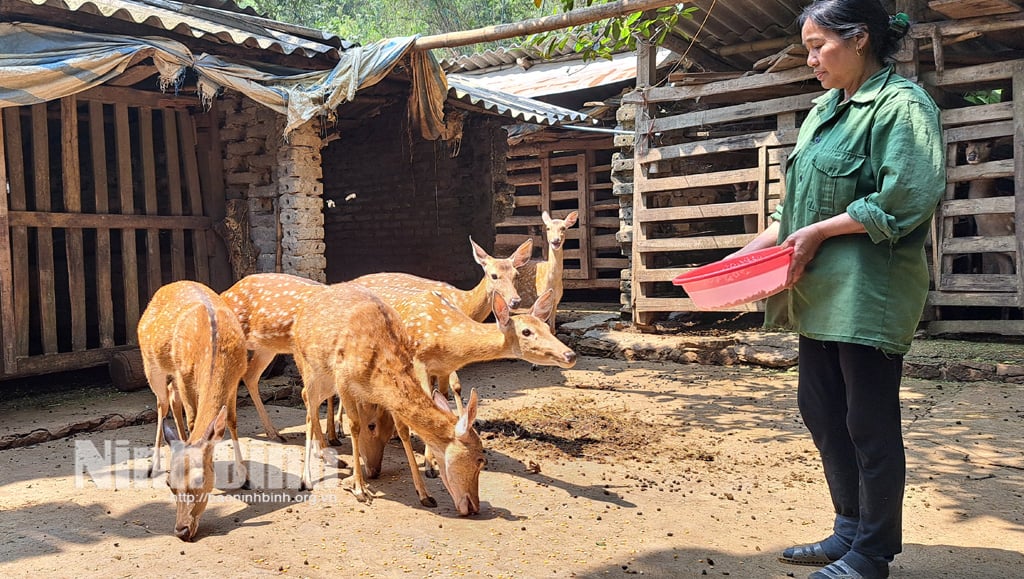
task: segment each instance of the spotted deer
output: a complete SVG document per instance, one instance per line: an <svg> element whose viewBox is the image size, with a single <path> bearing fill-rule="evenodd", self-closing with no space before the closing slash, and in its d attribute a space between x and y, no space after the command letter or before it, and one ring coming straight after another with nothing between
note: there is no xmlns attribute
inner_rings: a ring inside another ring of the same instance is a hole
<svg viewBox="0 0 1024 579"><path fill-rule="evenodd" d="M495 292L500 293L511 307L518 307L521 300L514 284L519 268L528 262L532 253L532 240L524 241L509 258L496 258L491 256L470 238L474 260L483 268L484 274L483 278L472 290L461 290L449 284L408 274L385 272L365 275L353 280L360 285L371 289L392 288L403 290L438 291L461 311L476 321L483 321L491 314L491 297Z"/></svg>
<svg viewBox="0 0 1024 579"><path fill-rule="evenodd" d="M465 315L437 291L421 292L391 288L374 290L375 294L397 311L412 342L417 370L425 393L438 389L447 400L447 390L453 390L458 414L463 414L461 386L457 371L469 364L507 358L523 359L533 364L572 368L576 362L576 353L557 339L551 332L546 322L552 309L553 291L548 289L526 314L514 315L500 293L495 293L492 299L492 309L495 319L494 323L477 322ZM436 476L429 447L424 457L428 476ZM377 462L367 464L367 471L379 473L381 457L376 457Z"/></svg>
<svg viewBox="0 0 1024 579"><path fill-rule="evenodd" d="M977 235L984 237L993 237L1014 236L1014 214L1004 213L981 213L974 215ZM983 253L982 264L982 273L1010 274L1014 273L1014 258L1012 253L1003 252ZM993 145L993 141L969 141L965 146L965 158L968 164L975 165L990 161ZM978 199L994 197L998 196L995 179L987 178L976 178L970 182L968 193L968 199Z"/></svg>
<svg viewBox="0 0 1024 579"><path fill-rule="evenodd" d="M309 292L324 288L323 284L294 275L279 273L261 273L245 276L221 295L236 314L246 338L246 347L253 352L243 378L247 389L262 422L267 436L280 441L282 437L272 423L265 409L258 391L258 381L276 354L292 354L292 326L296 315ZM366 427L363 435L362 446L371 457L381 455L391 435L384 439L377 434L386 430L393 433L390 415L374 407L365 407L362 414L362 422ZM328 431L331 443L337 443L335 431L332 426ZM322 448L326 446L328 441L318 436Z"/></svg>
<svg viewBox="0 0 1024 579"><path fill-rule="evenodd" d="M411 446L409 428L413 429L436 456L441 457L438 465L442 481L451 496L460 515L465 516L479 512L479 475L486 463L480 437L473 427L478 405L476 390L472 391L464 413L457 417L439 393L432 397L423 392L414 369L413 345L396 311L366 289L350 282L321 288L308 294L296 315L292 329L293 354L304 383L302 395L307 408L305 459L302 480L302 488L312 488L311 467L314 438L319 435L318 406L334 393L338 395L349 418L352 446L353 474L347 481L358 500L368 503L371 499L359 464L361 423L357 404L376 404L392 414L406 453L421 504L432 506L437 504L428 494Z"/></svg>
<svg viewBox="0 0 1024 579"><path fill-rule="evenodd" d="M563 219L552 219L546 210L542 214L547 244L547 259L531 260L519 268L519 275L515 280L515 287L521 298L521 307L529 307L545 292L549 289L553 290L553 303L548 323L551 333L555 332L557 309L563 294L563 254L566 231L578 221L578 211L572 211Z"/></svg>
<svg viewBox="0 0 1024 579"><path fill-rule="evenodd" d="M223 438L225 429L229 430L233 444L236 480L248 481L247 470L243 462L238 441L236 407L237 387L246 366L246 353L242 329L233 312L215 292L200 283L189 281L179 281L161 287L154 295L141 316L137 329L145 375L157 399L157 431L150 474L161 472L162 436L166 438L171 447L169 485L176 499L175 535L188 542L194 537L214 484L213 455L215 445ZM173 410L176 427L163 423L170 406Z"/></svg>

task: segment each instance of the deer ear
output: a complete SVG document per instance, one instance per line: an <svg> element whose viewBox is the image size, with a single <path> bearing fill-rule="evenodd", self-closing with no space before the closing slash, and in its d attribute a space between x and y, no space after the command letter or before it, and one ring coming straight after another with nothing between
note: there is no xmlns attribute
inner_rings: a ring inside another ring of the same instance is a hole
<svg viewBox="0 0 1024 579"><path fill-rule="evenodd" d="M474 258L477 263L482 266L485 264L486 260L491 259L491 257L486 251L473 241L471 235L469 239L473 252Z"/></svg>
<svg viewBox="0 0 1024 579"><path fill-rule="evenodd" d="M455 433L458 438L464 437L472 427L476 417L479 401L476 389L472 388L469 401L465 407L464 412L457 422L455 429Z"/></svg>
<svg viewBox="0 0 1024 579"><path fill-rule="evenodd" d="M527 263L531 258L533 253L533 239L529 238L520 245L512 255L511 259L514 267L517 268L521 267Z"/></svg>
<svg viewBox="0 0 1024 579"><path fill-rule="evenodd" d="M432 392L432 398L435 405L440 409L450 414L453 414L449 404L447 398L443 395L436 389Z"/></svg>
<svg viewBox="0 0 1024 579"><path fill-rule="evenodd" d="M202 442L219 442L223 437L226 426L227 408L225 404L221 408L217 416L212 420L202 438Z"/></svg>
<svg viewBox="0 0 1024 579"><path fill-rule="evenodd" d="M578 212L573 210L564 220L566 228L570 227L576 223L578 218Z"/></svg>
<svg viewBox="0 0 1024 579"><path fill-rule="evenodd" d="M492 310L499 328L504 328L509 322L510 316L510 312L506 301L499 292L495 292L492 299Z"/></svg>
<svg viewBox="0 0 1024 579"><path fill-rule="evenodd" d="M549 288L535 301L531 309L530 314L538 318L543 321L546 321L551 314L554 305L553 288Z"/></svg>
<svg viewBox="0 0 1024 579"><path fill-rule="evenodd" d="M542 215L542 220L545 225L549 225L551 222L551 218L548 212L543 210Z"/></svg>

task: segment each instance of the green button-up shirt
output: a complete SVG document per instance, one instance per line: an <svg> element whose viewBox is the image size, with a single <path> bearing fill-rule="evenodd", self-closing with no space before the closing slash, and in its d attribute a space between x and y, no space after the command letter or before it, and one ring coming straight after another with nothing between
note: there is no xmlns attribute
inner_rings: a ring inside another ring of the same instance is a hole
<svg viewBox="0 0 1024 579"><path fill-rule="evenodd" d="M797 229L844 212L865 227L867 233L836 236L824 241L799 281L792 288L767 299L765 325L795 330L800 334L818 340L857 343L900 354L907 352L923 310L930 282L924 247L930 220L945 188L945 154L938 107L923 89L885 67L869 78L847 102L842 102L843 91L835 88L817 99L800 130L797 143L787 162L785 203L772 216L780 222L779 243Z"/></svg>

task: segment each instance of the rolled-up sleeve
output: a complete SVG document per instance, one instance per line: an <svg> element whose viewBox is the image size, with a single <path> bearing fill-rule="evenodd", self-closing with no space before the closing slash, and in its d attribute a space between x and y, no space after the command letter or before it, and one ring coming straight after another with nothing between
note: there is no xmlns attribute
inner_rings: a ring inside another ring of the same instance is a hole
<svg viewBox="0 0 1024 579"><path fill-rule="evenodd" d="M863 224L871 240L875 243L886 241L892 244L930 219L945 190L945 150L938 110L933 104L915 99L912 95L895 95L878 110L871 130L870 147L870 158L876 178L876 191L849 204L846 211L853 219Z"/></svg>

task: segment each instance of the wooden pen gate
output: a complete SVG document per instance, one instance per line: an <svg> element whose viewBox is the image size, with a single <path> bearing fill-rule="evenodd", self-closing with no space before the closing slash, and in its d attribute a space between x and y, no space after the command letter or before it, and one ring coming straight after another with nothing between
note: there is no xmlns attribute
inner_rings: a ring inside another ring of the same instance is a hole
<svg viewBox="0 0 1024 579"><path fill-rule="evenodd" d="M935 307L936 320L930 322L928 328L931 333L976 332L1024 335L1024 321L1011 318L1006 310L985 320L976 312L985 308L1019 308L1024 306L1024 282L1021 257L1024 249L1024 190L1024 59L926 73L921 80L941 92L962 93L984 89L1001 92L1002 101L945 109L942 114L945 141L947 145L947 190L937 211L933 229L934 291L930 292L928 303ZM986 147L986 158L969 163L964 154L967 144L980 144ZM977 224L984 215L1002 225L998 231L986 231Z"/></svg>
<svg viewBox="0 0 1024 579"><path fill-rule="evenodd" d="M194 119L188 107L199 104L196 100L122 88L100 87L68 98L37 105L3 109L0 119L0 189L8 193L0 196L0 339L2 346L0 377L12 377L88 367L105 363L115 352L137 344L136 327L142 309L159 286L177 279L209 280L207 237L212 221L204 216Z"/></svg>
<svg viewBox="0 0 1024 579"><path fill-rule="evenodd" d="M515 188L514 197L515 207L511 216L496 225L496 252L505 257L529 236L534 240L535 254L546 245L541 213L546 210L553 218L563 218L574 209L579 212L578 225L567 230L566 246L563 255L565 289L617 289L620 284L620 271L628 266L628 260L622 255L621 246L616 237L619 227L619 202L612 192L611 173L612 138L606 134L520 144L510 148L507 162L508 180Z"/></svg>
<svg viewBox="0 0 1024 579"><path fill-rule="evenodd" d="M766 227L770 215L784 195L784 162L795 143L800 122L822 91L803 84L813 73L803 68L695 85L649 89L644 100L633 98L638 108L633 180L632 281L631 303L634 321L643 326L670 312L696 311L696 306L681 288L670 283L678 275L717 260L743 246ZM759 301L725 309L733 311L755 311L763 305ZM663 116L653 118L654 105L670 110ZM716 108L707 108L711 102L724 104Z"/></svg>

